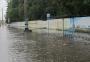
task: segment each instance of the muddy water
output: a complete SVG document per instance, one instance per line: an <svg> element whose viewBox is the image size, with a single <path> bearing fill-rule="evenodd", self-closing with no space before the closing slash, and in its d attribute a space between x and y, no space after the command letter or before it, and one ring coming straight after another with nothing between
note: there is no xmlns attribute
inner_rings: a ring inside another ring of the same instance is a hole
<svg viewBox="0 0 90 62"><path fill-rule="evenodd" d="M2 60L1 62L90 62L90 43L84 42L80 42L78 41L66 46L63 46L63 43L62 38L60 33L57 34L53 33L47 34L49 33L39 33L41 32L37 33L36 32L28 33L24 33L23 30L21 30L4 26L3 28L0 28L0 50L3 52L0 52L0 56Z"/></svg>

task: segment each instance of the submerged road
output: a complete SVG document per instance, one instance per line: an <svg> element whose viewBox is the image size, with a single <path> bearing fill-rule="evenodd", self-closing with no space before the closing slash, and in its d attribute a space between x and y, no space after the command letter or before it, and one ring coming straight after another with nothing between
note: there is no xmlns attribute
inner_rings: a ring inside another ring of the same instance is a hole
<svg viewBox="0 0 90 62"><path fill-rule="evenodd" d="M8 62L8 31L6 27L5 26L1 26L0 29L0 62Z"/></svg>
<svg viewBox="0 0 90 62"><path fill-rule="evenodd" d="M36 32L28 33L24 33L23 30L12 28L8 27L4 25L5 26L1 26L0 29L0 62L90 62L90 44L89 40L88 42L80 42L78 41L66 46L63 46L63 42L60 34L59 33L57 34L53 33L55 34L49 33L51 34L45 33L39 33L41 32L37 33ZM83 39L82 41L84 41Z"/></svg>

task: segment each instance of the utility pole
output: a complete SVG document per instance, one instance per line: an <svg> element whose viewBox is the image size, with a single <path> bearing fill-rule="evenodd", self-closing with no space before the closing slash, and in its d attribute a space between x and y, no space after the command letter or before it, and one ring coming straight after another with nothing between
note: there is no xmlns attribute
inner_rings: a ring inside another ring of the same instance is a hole
<svg viewBox="0 0 90 62"><path fill-rule="evenodd" d="M29 30L28 25L28 9L27 11L28 7L28 3L27 2L29 1L25 0L24 1L24 14L25 26L25 31L28 31L32 32L32 30Z"/></svg>
<svg viewBox="0 0 90 62"><path fill-rule="evenodd" d="M1 23L3 23L3 7L2 10L2 19Z"/></svg>
<svg viewBox="0 0 90 62"><path fill-rule="evenodd" d="M12 3L11 0L7 0L7 4L9 4L11 5L7 7L12 7ZM8 24L10 24L10 19L9 15L7 16ZM6 13L9 14L9 11Z"/></svg>

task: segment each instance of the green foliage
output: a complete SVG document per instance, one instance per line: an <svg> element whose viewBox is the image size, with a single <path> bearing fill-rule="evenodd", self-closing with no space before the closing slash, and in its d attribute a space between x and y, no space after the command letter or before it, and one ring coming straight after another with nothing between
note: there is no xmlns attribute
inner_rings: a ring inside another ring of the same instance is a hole
<svg viewBox="0 0 90 62"><path fill-rule="evenodd" d="M69 16L89 16L90 14L90 0L28 0L28 4L27 2L28 8L27 7L28 11L29 12L27 12L29 20L46 19L46 13L50 13L52 17L56 17ZM23 21L24 19L24 0L11 0L8 4L7 14L7 18L10 18L11 22L16 21Z"/></svg>

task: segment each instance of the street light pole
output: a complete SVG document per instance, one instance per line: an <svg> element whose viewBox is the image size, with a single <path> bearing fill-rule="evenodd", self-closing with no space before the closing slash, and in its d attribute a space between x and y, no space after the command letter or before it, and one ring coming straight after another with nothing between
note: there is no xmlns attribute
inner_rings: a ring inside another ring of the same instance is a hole
<svg viewBox="0 0 90 62"><path fill-rule="evenodd" d="M27 14L28 10L27 11L28 6L27 2L29 1L25 0L24 0L24 14L25 26L25 31L29 31L32 32L32 30L29 30L28 25L28 12Z"/></svg>

